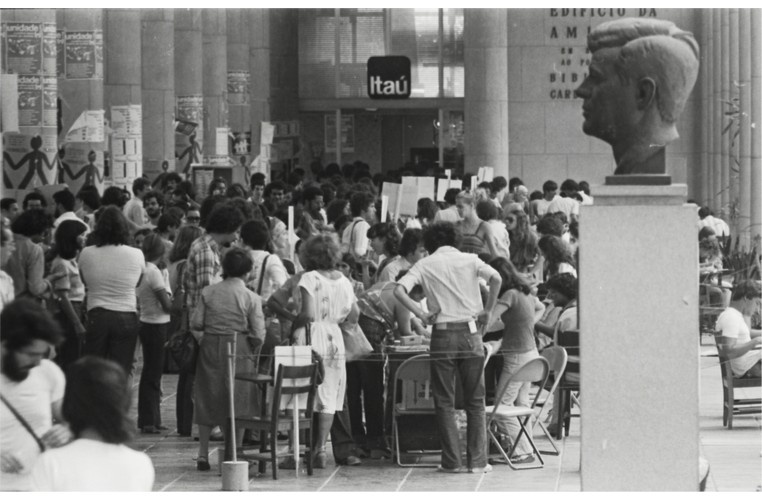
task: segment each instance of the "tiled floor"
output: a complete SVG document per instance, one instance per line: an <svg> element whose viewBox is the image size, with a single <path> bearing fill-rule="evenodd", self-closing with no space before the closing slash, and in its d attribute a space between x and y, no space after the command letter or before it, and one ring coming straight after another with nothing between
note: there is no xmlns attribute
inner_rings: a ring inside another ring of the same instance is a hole
<svg viewBox="0 0 762 500"><path fill-rule="evenodd" d="M260 477L257 473L249 479L251 491L452 491L580 491L580 451L579 418L572 418L571 436L556 442L561 451L560 456L545 456L545 469L514 471L506 465L496 465L490 474L441 474L430 468L400 468L390 460L364 460L362 465L357 467L335 466L330 458L327 469L316 470L311 478L303 471L296 477L295 471L279 470L279 480L274 481L269 471ZM722 427L722 390L717 357L703 356L701 362L700 440L702 452L710 463L711 469L707 491L759 491L762 484L762 423L759 416L736 417L732 431ZM155 491L221 491L222 480L215 470L222 450L222 443L212 443L210 458L212 472L196 472L194 458L197 452L197 443L190 438L180 438L175 432L166 432L162 435L139 435L132 446L147 452L152 459L156 470ZM165 375L163 383L165 397L162 406L163 422L171 428L174 423L174 395L177 376ZM541 449L549 447L541 437L538 442ZM703 348L705 353L711 353L712 349Z"/></svg>

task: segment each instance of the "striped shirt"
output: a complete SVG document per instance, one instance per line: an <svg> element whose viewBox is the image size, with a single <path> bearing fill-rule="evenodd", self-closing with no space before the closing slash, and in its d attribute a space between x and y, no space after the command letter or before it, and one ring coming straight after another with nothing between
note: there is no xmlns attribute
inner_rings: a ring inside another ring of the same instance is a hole
<svg viewBox="0 0 762 500"><path fill-rule="evenodd" d="M220 247L212 237L208 234L204 234L193 242L190 249L184 274L184 280L186 296L186 304L190 310L197 304L200 299L202 290L207 286L217 283L221 280L221 268Z"/></svg>

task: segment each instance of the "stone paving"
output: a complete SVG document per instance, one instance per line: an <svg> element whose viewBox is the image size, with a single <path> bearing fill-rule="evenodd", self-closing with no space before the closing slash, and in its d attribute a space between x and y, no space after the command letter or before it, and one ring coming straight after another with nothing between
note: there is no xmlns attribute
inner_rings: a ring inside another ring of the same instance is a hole
<svg viewBox="0 0 762 500"><path fill-rule="evenodd" d="M487 474L441 474L430 468L400 468L390 460L364 460L361 466L336 466L330 457L327 469L316 470L311 478L304 472L297 477L294 470L279 470L279 480L273 480L269 468L264 475L254 474L249 483L250 491L404 491L565 491L577 492L581 490L579 418L572 418L571 435L556 443L562 453L558 456L545 456L545 469L514 471L506 465L495 465L493 471ZM762 491L762 421L759 416L736 417L732 431L722 427L722 389L715 347L702 345L701 371L700 431L701 451L712 466L706 491ZM217 463L222 451L222 442L212 442L210 448L211 472L199 472L194 469L198 443L191 438L181 438L172 430L159 435L138 435L132 446L147 453L153 461L156 471L155 491L220 491L222 482L217 472ZM165 375L163 381L164 398L162 405L164 424L174 430L174 407L177 375ZM544 439L536 436L540 449L550 446Z"/></svg>

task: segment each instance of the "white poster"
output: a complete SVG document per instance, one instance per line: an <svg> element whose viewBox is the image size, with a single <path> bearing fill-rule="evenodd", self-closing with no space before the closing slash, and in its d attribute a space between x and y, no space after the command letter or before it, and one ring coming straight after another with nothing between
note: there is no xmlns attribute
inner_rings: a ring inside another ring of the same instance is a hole
<svg viewBox="0 0 762 500"><path fill-rule="evenodd" d="M69 143L99 143L105 141L104 126L104 110L84 110L74 122L67 133L64 142Z"/></svg>

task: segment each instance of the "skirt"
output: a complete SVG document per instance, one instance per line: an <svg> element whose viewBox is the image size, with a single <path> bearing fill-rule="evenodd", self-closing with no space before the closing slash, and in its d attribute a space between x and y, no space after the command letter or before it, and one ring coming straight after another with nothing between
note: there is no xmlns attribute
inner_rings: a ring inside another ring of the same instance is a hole
<svg viewBox="0 0 762 500"><path fill-rule="evenodd" d="M346 372L343 336L337 323L325 322L313 322L311 329L311 348L322 356L325 374L322 384L318 385L315 412L332 414L343 409L346 386Z"/></svg>
<svg viewBox="0 0 762 500"><path fill-rule="evenodd" d="M194 420L195 424L210 426L223 425L230 416L227 345L233 341L233 335L204 335L201 340L194 387ZM259 416L260 398L257 385L238 381L234 385L234 404L237 417ZM254 372L254 364L252 353L245 333L237 333L235 369L236 373Z"/></svg>

